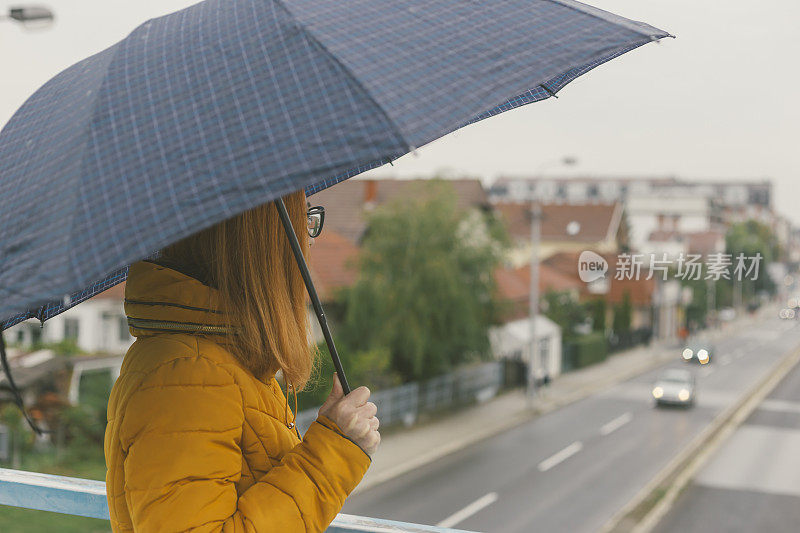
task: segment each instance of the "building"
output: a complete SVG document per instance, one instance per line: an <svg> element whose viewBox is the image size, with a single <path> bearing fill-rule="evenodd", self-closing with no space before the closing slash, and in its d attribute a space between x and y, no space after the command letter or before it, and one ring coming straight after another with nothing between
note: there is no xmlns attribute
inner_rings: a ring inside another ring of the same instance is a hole
<svg viewBox="0 0 800 533"><path fill-rule="evenodd" d="M530 269L528 264L518 268L502 267L496 269L494 275L498 297L504 307L502 316L504 321L514 321L529 316L530 310L529 306L530 296ZM579 280L563 274L546 264L540 264L539 271L539 294L543 295L550 290L568 294L573 300L578 301L583 285Z"/></svg>
<svg viewBox="0 0 800 533"><path fill-rule="evenodd" d="M609 265L609 269L605 277L608 281L602 294L590 289L590 284L581 281L578 274L578 262L579 254L572 252L560 252L544 260L543 264L557 271L562 275L571 278L580 285L580 301L589 301L599 298L605 299L607 306L606 324L610 327L613 322L614 307L622 304L627 296L632 306L631 329L651 328L653 324L653 314L654 294L656 290L656 279L616 279L614 268L617 259L616 255L600 254Z"/></svg>
<svg viewBox="0 0 800 533"><path fill-rule="evenodd" d="M457 208L465 211L474 210L486 212L491 208L487 194L479 179L432 180L428 179L362 179L354 178L340 183L335 187L328 188L310 197L309 201L313 204L317 204L330 207L326 211L324 233L331 229L352 243L359 245L367 226L367 216L376 207L398 199L409 198L416 196L432 183L440 182L453 188Z"/></svg>
<svg viewBox="0 0 800 533"><path fill-rule="evenodd" d="M562 368L561 328L546 316L539 314L536 318L535 328L538 349L533 360L531 358L531 336L530 321L528 317L515 320L490 328L489 335L492 352L496 358L502 358L521 361L528 363L533 362L533 376L539 380L546 376L551 379L560 375Z"/></svg>
<svg viewBox="0 0 800 533"><path fill-rule="evenodd" d="M527 201L534 199L543 203L600 203L625 202L631 196L663 197L668 196L685 196L702 197L716 201L719 205L731 208L747 216L763 212L772 212L772 184L769 180L753 181L738 181L684 180L673 177L647 178L584 177L566 178L543 177L501 177L494 182L488 191L492 202L505 201Z"/></svg>
<svg viewBox="0 0 800 533"><path fill-rule="evenodd" d="M627 236L628 230L622 203L610 203L580 204L542 204L541 209L540 240L538 256L543 259L560 252L580 252L584 250L593 250L599 253L616 253L627 244ZM531 256L531 226L530 203L510 202L498 202L492 205L506 225L512 240L512 249L509 254L509 262L516 267L529 264Z"/></svg>
<svg viewBox="0 0 800 533"><path fill-rule="evenodd" d="M8 342L27 347L32 347L42 344L48 345L60 343L64 341L73 341L81 351L89 353L124 354L134 340L129 332L123 305L125 284L121 283L42 323L35 320L28 320L7 329Z"/></svg>

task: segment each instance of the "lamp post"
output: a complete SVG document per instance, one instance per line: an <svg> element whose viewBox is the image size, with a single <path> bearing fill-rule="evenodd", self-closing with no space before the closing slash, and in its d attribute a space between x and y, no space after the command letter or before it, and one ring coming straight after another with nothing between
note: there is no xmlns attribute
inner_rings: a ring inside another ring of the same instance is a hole
<svg viewBox="0 0 800 533"><path fill-rule="evenodd" d="M21 6L10 8L7 14L0 14L0 20L8 20L18 22L24 24L34 22L52 22L54 19L54 13L48 8L41 6Z"/></svg>
<svg viewBox="0 0 800 533"><path fill-rule="evenodd" d="M529 293L529 333L530 337L529 358L527 381L527 394L529 407L533 407L533 401L536 391L536 366L538 347L536 322L539 309L539 251L541 236L541 222L542 214L541 205L537 202L534 194L532 194L530 210L531 226L530 288ZM572 166L577 164L577 158L570 156L566 156L560 159L546 162L539 166L536 175L540 178L544 167L559 164L566 166Z"/></svg>

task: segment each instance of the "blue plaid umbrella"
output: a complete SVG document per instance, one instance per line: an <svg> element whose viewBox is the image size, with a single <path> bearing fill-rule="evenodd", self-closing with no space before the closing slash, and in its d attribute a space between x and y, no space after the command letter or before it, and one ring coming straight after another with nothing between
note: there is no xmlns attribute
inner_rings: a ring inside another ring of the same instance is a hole
<svg viewBox="0 0 800 533"><path fill-rule="evenodd" d="M251 208L304 188L310 194L389 161L470 123L555 95L567 83L602 63L668 33L570 0L518 0L471 2L442 0L208 0L188 8L144 23L119 43L70 67L46 83L17 111L0 136L0 331L30 317L45 320L125 279L128 265L180 239Z"/></svg>

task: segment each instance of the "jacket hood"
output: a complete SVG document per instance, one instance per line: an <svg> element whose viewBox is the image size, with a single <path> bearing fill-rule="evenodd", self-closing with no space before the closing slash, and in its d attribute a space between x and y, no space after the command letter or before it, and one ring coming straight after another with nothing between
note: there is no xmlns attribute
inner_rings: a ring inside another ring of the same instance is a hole
<svg viewBox="0 0 800 533"><path fill-rule="evenodd" d="M218 341L235 332L226 324L225 315L221 312L220 297L217 290L204 284L200 280L171 268L150 261L140 261L130 266L126 285L124 306L131 334L136 337L163 332L188 333L199 333L216 337Z"/></svg>

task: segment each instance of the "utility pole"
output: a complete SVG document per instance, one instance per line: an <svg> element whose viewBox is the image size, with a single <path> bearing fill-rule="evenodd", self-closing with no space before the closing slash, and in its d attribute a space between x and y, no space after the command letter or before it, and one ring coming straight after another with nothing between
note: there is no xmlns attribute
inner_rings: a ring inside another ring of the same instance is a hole
<svg viewBox="0 0 800 533"><path fill-rule="evenodd" d="M527 381L528 405L532 407L536 389L536 374L538 347L536 328L536 322L539 309L539 256L539 250L541 234L541 220L542 214L540 204L532 198L530 211L531 221L531 247L530 270L529 315L529 328L530 340L529 361Z"/></svg>
<svg viewBox="0 0 800 533"><path fill-rule="evenodd" d="M709 326L713 326L715 319L716 312L715 305L716 307L715 298L716 289L715 282L711 279L706 279L707 305L707 310L706 315Z"/></svg>
<svg viewBox="0 0 800 533"><path fill-rule="evenodd" d="M529 309L529 328L530 342L526 393L529 407L533 407L535 394L537 389L536 378L537 360L539 344L537 340L536 322L539 309L539 251L541 236L541 224L542 212L540 203L537 201L536 194L530 195L531 238ZM579 160L573 156L565 156L559 159L545 162L536 170L535 175L540 179L545 168L552 165L575 166Z"/></svg>
<svg viewBox="0 0 800 533"><path fill-rule="evenodd" d="M10 8L7 14L0 14L0 20L10 20L22 23L39 22L52 22L54 19L54 15L52 11L46 7L36 6L24 6L20 7Z"/></svg>

